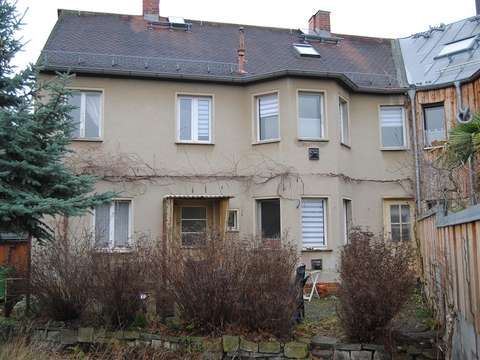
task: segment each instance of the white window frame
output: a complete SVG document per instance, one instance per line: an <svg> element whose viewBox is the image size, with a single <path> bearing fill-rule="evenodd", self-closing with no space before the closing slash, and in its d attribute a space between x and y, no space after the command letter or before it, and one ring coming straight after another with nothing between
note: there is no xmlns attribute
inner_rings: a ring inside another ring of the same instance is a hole
<svg viewBox="0 0 480 360"><path fill-rule="evenodd" d="M188 204L190 205L181 205L179 211L180 219L180 236L181 246L185 248L198 248L205 247L207 243L203 244L183 245L183 239L182 235L185 234L198 234L201 232L183 232L182 229L182 221L184 220L182 216L182 212L183 208L204 208L206 216L205 215L206 232L208 232L209 224L209 206L207 205L198 204L192 205ZM191 220L202 221L205 219L184 219L187 220Z"/></svg>
<svg viewBox="0 0 480 360"><path fill-rule="evenodd" d="M406 113L404 105L380 105L378 109L378 119L379 129L380 149L387 151L392 150L394 151L399 150L407 150L409 141L406 120ZM394 107L401 108L402 112L402 118L403 138L404 144L401 146L383 146L382 129L382 119L381 114L382 108L389 108Z"/></svg>
<svg viewBox="0 0 480 360"><path fill-rule="evenodd" d="M350 204L352 226L353 224L353 201L349 198L344 198L346 197L342 198L342 207L343 229L344 243L347 244L349 243L348 234L347 214L346 209L347 209L345 205L348 201Z"/></svg>
<svg viewBox="0 0 480 360"><path fill-rule="evenodd" d="M93 243L96 250L100 251L123 252L129 252L132 250L133 242L133 200L129 198L113 198L110 204L109 215L109 236L108 247L97 247L95 243L96 243L95 234L95 218L96 214L95 207L93 210L93 222L92 226L93 230ZM127 246L124 248L115 246L114 232L115 230L115 201L122 201L129 202L129 214L128 235Z"/></svg>
<svg viewBox="0 0 480 360"><path fill-rule="evenodd" d="M326 91L322 90L310 89L298 89L297 92L297 136L298 140L305 141L327 141L326 132L326 95L327 97ZM321 137L309 137L301 136L300 127L301 118L300 117L300 96L303 94L311 94L320 96L320 121Z"/></svg>
<svg viewBox="0 0 480 360"><path fill-rule="evenodd" d="M404 205L408 205L410 211L409 215L410 235L410 241L415 241L415 234L414 230L415 218L415 208L414 201L410 199L394 198L383 198L384 235L385 239L388 239L392 241L391 228L391 219L390 206L394 205L399 206ZM401 211L400 213L400 219L401 217ZM399 241L404 241L403 239Z"/></svg>
<svg viewBox="0 0 480 360"><path fill-rule="evenodd" d="M79 137L73 137L72 140L75 141L102 141L103 137L103 130L104 108L104 89L92 88L84 88L70 87L67 89L73 92L77 92L81 94L80 115L79 133ZM87 91L88 92L95 92L100 94L100 104L101 108L100 110L99 129L99 133L98 137L86 137L85 134L86 95Z"/></svg>
<svg viewBox="0 0 480 360"><path fill-rule="evenodd" d="M426 125L427 121L426 114L426 110L429 108L441 107L443 108L444 116L443 122L444 130L444 140L440 140L443 141L448 141L448 137L447 124L445 110L445 103L443 102L437 102L439 103L423 104L422 104L423 126L423 133L424 149L440 148L444 146L445 145L432 145L428 143L427 138L427 132Z"/></svg>
<svg viewBox="0 0 480 360"><path fill-rule="evenodd" d="M262 233L261 212L261 202L263 201L274 200L278 200L279 202L280 214L280 238L282 237L283 233L282 209L282 205L281 198L273 196L271 197L263 197L255 198L254 201L254 222L255 226L254 227L256 236L262 237Z"/></svg>
<svg viewBox="0 0 480 360"><path fill-rule="evenodd" d="M226 223L227 227L227 231L232 232L238 232L239 230L239 209L228 209L227 214L227 219ZM230 215L230 211L231 212L235 213L235 223L233 227L230 227L228 224L228 220Z"/></svg>
<svg viewBox="0 0 480 360"><path fill-rule="evenodd" d="M348 100L344 97L343 96L339 96L339 108L340 130L340 140L341 144L345 145L348 147L352 146L351 145L351 133L350 112L350 104ZM342 103L346 104L347 117L348 137L349 138L345 139L344 132L344 123L343 114L341 110Z"/></svg>
<svg viewBox="0 0 480 360"><path fill-rule="evenodd" d="M320 53L310 44L308 43L294 43L293 46L296 52L302 57L320 57Z"/></svg>
<svg viewBox="0 0 480 360"><path fill-rule="evenodd" d="M213 95L207 94L176 94L176 139L177 143L194 144L213 144L212 134L213 122L213 111L214 100ZM209 106L210 110L209 115L209 140L198 140L198 99L209 99ZM181 114L180 107L180 99L191 99L191 133L192 135L190 140L186 140L180 139L180 118Z"/></svg>
<svg viewBox="0 0 480 360"><path fill-rule="evenodd" d="M254 110L253 108L254 113L255 129L256 135L255 133L256 144L268 143L275 142L279 142L281 139L281 132L280 109L280 95L279 91L271 91L269 92L261 93L253 95L254 103ZM273 95L277 96L278 108L277 120L278 124L278 137L276 138L261 140L260 137L260 108L259 103L260 98L269 96L273 96Z"/></svg>
<svg viewBox="0 0 480 360"><path fill-rule="evenodd" d="M305 196L301 198L301 202L300 206L303 206L303 200L324 200L324 220L323 218L324 224L324 241L323 245L317 246L305 247L303 239L303 232L302 213L302 209L300 209L300 223L302 243L302 251L308 251L323 250L328 248L328 233L329 225L328 227L329 215L329 203L330 199L326 196Z"/></svg>

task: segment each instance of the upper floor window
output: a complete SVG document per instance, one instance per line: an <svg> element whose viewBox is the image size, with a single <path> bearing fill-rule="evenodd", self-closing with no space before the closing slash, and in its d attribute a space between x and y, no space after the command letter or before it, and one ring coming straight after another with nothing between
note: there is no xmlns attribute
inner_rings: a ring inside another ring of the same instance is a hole
<svg viewBox="0 0 480 360"><path fill-rule="evenodd" d="M205 143L211 143L211 138L212 98L203 96L178 96L178 104L177 135L178 142Z"/></svg>
<svg viewBox="0 0 480 360"><path fill-rule="evenodd" d="M349 145L350 143L350 135L348 111L348 102L342 98L340 96L339 101L340 125L341 133L341 139L340 139L342 144Z"/></svg>
<svg viewBox="0 0 480 360"><path fill-rule="evenodd" d="M278 94L270 94L256 97L257 136L257 141L276 140L280 139L279 124L279 107Z"/></svg>
<svg viewBox="0 0 480 360"><path fill-rule="evenodd" d="M406 149L406 134L405 117L404 108L401 106L381 106L380 109L381 142L384 149Z"/></svg>
<svg viewBox="0 0 480 360"><path fill-rule="evenodd" d="M95 207L94 217L95 233L95 247L103 249L125 249L129 247L131 235L131 200L115 200L110 203L99 205Z"/></svg>
<svg viewBox="0 0 480 360"><path fill-rule="evenodd" d="M101 138L102 106L102 92L98 91L84 91L74 90L69 100L69 104L75 107L70 114L75 125L75 128L72 134L74 139L96 139Z"/></svg>
<svg viewBox="0 0 480 360"><path fill-rule="evenodd" d="M308 139L320 139L324 137L324 123L323 116L324 98L322 93L299 92L298 97L298 107L299 129L299 138Z"/></svg>
<svg viewBox="0 0 480 360"><path fill-rule="evenodd" d="M428 147L434 146L447 140L445 125L444 106L443 104L439 104L432 106L426 106L423 108L424 116L424 136L425 146Z"/></svg>

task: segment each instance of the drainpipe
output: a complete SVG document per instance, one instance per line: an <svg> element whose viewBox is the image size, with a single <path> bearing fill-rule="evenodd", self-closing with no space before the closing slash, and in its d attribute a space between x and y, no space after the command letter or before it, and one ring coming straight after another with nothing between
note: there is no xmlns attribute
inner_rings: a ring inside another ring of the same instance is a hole
<svg viewBox="0 0 480 360"><path fill-rule="evenodd" d="M417 129L416 108L416 90L413 85L408 91L409 96L411 105L411 113L413 125L413 143L414 149L415 171L415 176L416 188L415 186L416 194L416 199L417 215L421 210L421 201L420 178L420 163L418 147Z"/></svg>
<svg viewBox="0 0 480 360"><path fill-rule="evenodd" d="M463 108L463 102L461 88L461 82L456 80L454 84L456 89L457 105L457 121L460 123L465 123L471 121L470 111L468 107ZM476 175L475 177L474 158L474 154L472 154L468 160L469 183L470 201L470 205L476 205L477 201L475 193L475 181Z"/></svg>

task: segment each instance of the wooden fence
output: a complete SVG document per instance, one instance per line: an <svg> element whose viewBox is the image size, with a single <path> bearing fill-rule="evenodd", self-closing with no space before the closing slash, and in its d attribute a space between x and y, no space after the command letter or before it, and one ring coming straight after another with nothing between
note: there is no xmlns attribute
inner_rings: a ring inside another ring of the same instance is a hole
<svg viewBox="0 0 480 360"><path fill-rule="evenodd" d="M480 350L480 207L478 205L457 213L445 215L441 210L422 217L417 222L417 238L419 242L423 274L427 295L436 310L437 319L448 328L449 322L453 325L453 359L479 359Z"/></svg>

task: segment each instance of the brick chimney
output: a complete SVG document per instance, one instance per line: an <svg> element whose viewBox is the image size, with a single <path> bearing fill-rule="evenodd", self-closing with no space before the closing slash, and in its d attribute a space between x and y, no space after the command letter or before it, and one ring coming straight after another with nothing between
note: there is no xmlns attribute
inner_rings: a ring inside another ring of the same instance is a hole
<svg viewBox="0 0 480 360"><path fill-rule="evenodd" d="M246 53L245 40L245 32L243 27L239 27L239 47L237 51L238 55L238 73L242 74L246 74L247 72L245 69L245 64L246 60L245 57Z"/></svg>
<svg viewBox="0 0 480 360"><path fill-rule="evenodd" d="M154 21L159 19L160 1L161 0L143 0L143 14L145 19L150 21Z"/></svg>
<svg viewBox="0 0 480 360"><path fill-rule="evenodd" d="M312 31L318 32L320 30L331 32L330 19L330 12L328 11L319 10L317 13L312 16L309 21L309 30ZM475 0L479 3L480 0Z"/></svg>

